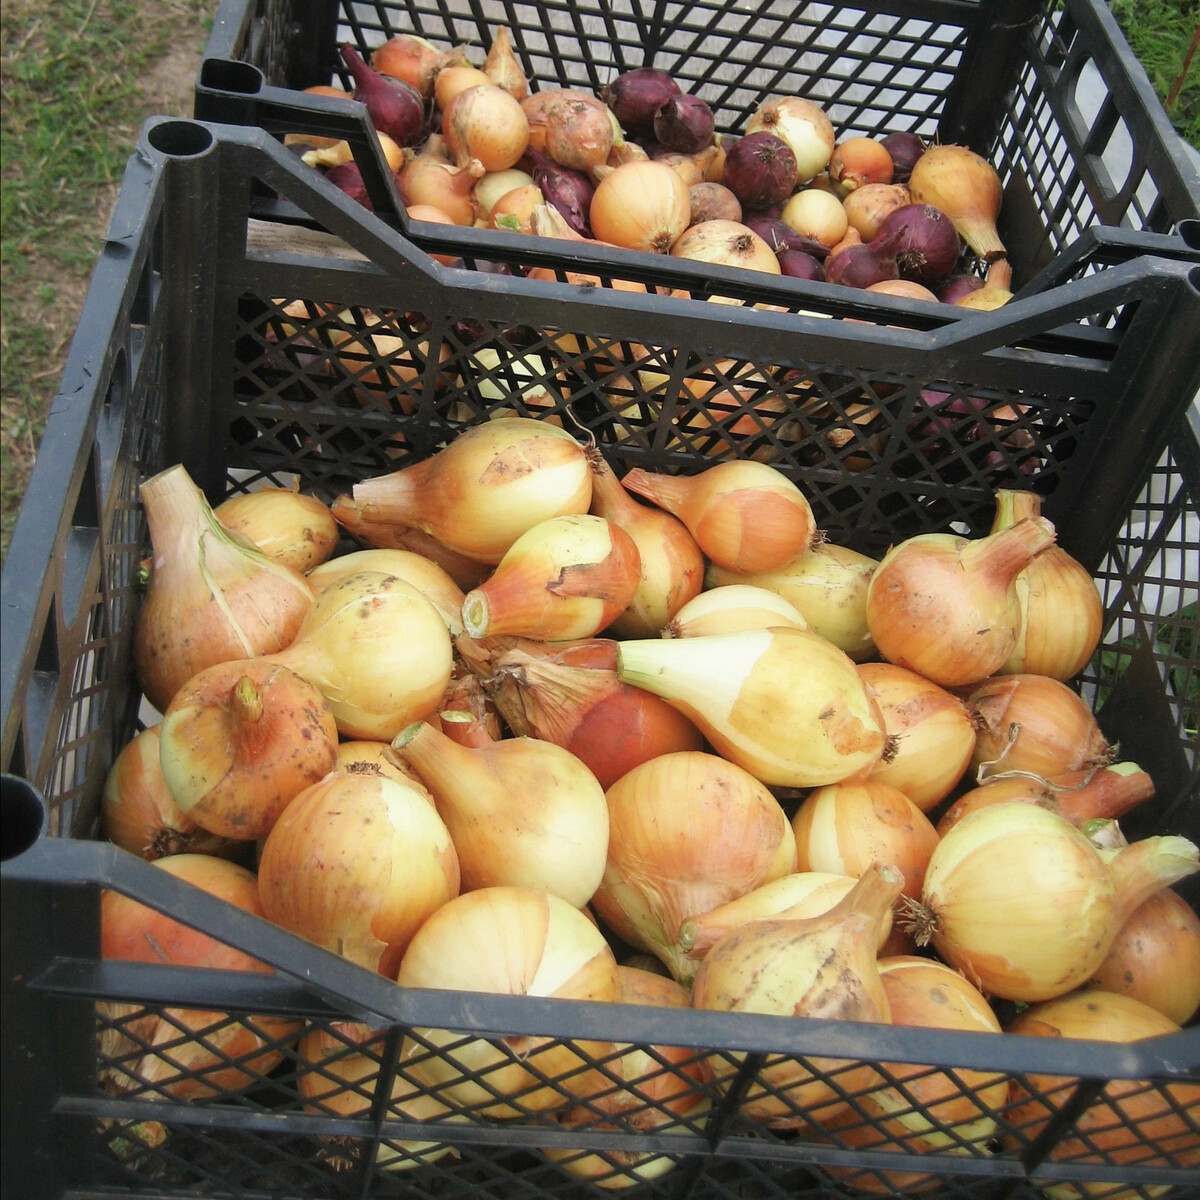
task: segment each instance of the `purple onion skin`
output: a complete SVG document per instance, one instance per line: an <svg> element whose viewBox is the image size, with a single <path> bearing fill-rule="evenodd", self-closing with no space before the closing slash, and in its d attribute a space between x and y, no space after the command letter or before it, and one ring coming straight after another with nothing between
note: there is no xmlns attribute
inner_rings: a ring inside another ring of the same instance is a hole
<svg viewBox="0 0 1200 1200"><path fill-rule="evenodd" d="M796 160L789 146L779 138L767 132L757 132L738 139L727 152L722 181L738 198L744 210L756 210L783 203L795 188L798 180Z"/></svg>
<svg viewBox="0 0 1200 1200"><path fill-rule="evenodd" d="M374 210L357 164L351 161L333 166L326 171L326 178L352 199L370 211Z"/></svg>
<svg viewBox="0 0 1200 1200"><path fill-rule="evenodd" d="M787 251L800 252L819 260L827 256L829 248L814 239L809 238L797 232L777 217L766 216L757 213L751 216L743 218L743 222L763 239L781 257Z"/></svg>
<svg viewBox="0 0 1200 1200"><path fill-rule="evenodd" d="M853 287L866 288L877 282L899 278L899 270L896 259L899 249L900 233L894 232L886 236L878 236L870 242L851 246L826 260L826 277L828 282Z"/></svg>
<svg viewBox="0 0 1200 1200"><path fill-rule="evenodd" d="M711 144L715 125L712 110L702 98L687 93L667 98L656 110L653 119L653 127L656 138L663 145L679 153L690 154L696 153Z"/></svg>
<svg viewBox="0 0 1200 1200"><path fill-rule="evenodd" d="M908 132L898 132L885 136L880 142L888 151L893 163L893 183L906 182L917 160L927 147L923 140L918 135Z"/></svg>
<svg viewBox="0 0 1200 1200"><path fill-rule="evenodd" d="M801 250L786 249L778 255L781 272L784 276L821 282L826 281L826 272L820 260L812 255Z"/></svg>
<svg viewBox="0 0 1200 1200"><path fill-rule="evenodd" d="M939 209L927 204L910 204L895 210L886 217L877 230L876 238L899 231L901 239L897 260L901 276L929 287L948 276L957 264L961 251L958 233L949 217Z"/></svg>
<svg viewBox="0 0 1200 1200"><path fill-rule="evenodd" d="M667 72L654 68L637 68L619 75L601 90L600 96L609 107L626 133L636 136L652 134L655 112L666 99L682 94L679 86Z"/></svg>
<svg viewBox="0 0 1200 1200"><path fill-rule="evenodd" d="M590 180L582 173L559 165L547 156L535 150L530 149L525 152L530 165L530 174L548 202L561 214L571 228L582 236L590 237L589 211L594 188Z"/></svg>
<svg viewBox="0 0 1200 1200"><path fill-rule="evenodd" d="M355 81L354 99L364 104L377 131L389 136L401 146L413 145L422 139L425 129L425 104L418 92L403 81L382 75L369 67L355 48L347 44L342 47L341 54Z"/></svg>
<svg viewBox="0 0 1200 1200"><path fill-rule="evenodd" d="M939 300L944 303L955 304L963 297L982 288L985 284L982 278L964 273L956 273L949 276L941 282L935 290Z"/></svg>

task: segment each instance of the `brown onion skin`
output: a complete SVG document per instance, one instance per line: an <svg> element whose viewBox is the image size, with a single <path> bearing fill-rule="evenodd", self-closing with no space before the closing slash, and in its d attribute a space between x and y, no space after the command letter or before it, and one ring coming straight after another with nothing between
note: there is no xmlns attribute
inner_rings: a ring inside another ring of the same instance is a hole
<svg viewBox="0 0 1200 1200"><path fill-rule="evenodd" d="M695 225L708 220L719 219L742 222L742 208L736 196L721 183L702 182L689 188L689 197L691 208L690 224Z"/></svg>

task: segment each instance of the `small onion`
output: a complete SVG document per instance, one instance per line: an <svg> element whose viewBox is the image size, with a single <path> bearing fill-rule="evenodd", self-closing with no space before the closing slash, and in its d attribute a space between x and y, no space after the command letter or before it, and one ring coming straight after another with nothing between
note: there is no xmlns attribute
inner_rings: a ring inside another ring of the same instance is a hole
<svg viewBox="0 0 1200 1200"><path fill-rule="evenodd" d="M702 182L689 188L690 216L690 224L695 225L709 220L720 219L740 222L743 216L741 205L736 196L723 184L708 182Z"/></svg>
<svg viewBox="0 0 1200 1200"><path fill-rule="evenodd" d="M891 184L893 177L893 163L889 152L881 142L869 137L860 136L846 139L835 146L828 164L828 174L832 181L851 191L867 184Z"/></svg>
<svg viewBox="0 0 1200 1200"><path fill-rule="evenodd" d="M782 209L780 219L800 235L813 239L828 249L837 244L845 236L848 224L845 208L834 196L816 189L804 189L787 200Z"/></svg>
<svg viewBox="0 0 1200 1200"><path fill-rule="evenodd" d="M911 195L904 184L867 184L851 192L842 202L849 226L859 234L863 241L870 242L878 235L885 219L898 209L911 204Z"/></svg>

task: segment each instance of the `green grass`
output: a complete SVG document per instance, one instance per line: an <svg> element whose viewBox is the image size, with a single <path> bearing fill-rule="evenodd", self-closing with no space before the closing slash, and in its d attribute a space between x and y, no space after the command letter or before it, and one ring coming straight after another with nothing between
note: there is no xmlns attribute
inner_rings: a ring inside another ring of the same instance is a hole
<svg viewBox="0 0 1200 1200"><path fill-rule="evenodd" d="M1200 24L1200 7L1195 0L1109 0L1109 6L1150 79L1176 129L1193 146L1200 149L1200 51L1197 51L1185 75L1185 61ZM1177 93L1168 105L1173 90Z"/></svg>
<svg viewBox="0 0 1200 1200"><path fill-rule="evenodd" d="M177 35L198 43L198 3L121 0L59 0L53 5L7 0L0 13L3 97L3 187L0 193L0 259L5 283L0 299L0 377L3 381L3 444L0 459L3 508L0 555L6 547L49 404L54 394L85 287L96 259L114 190L148 109L139 90L147 67L167 53Z"/></svg>

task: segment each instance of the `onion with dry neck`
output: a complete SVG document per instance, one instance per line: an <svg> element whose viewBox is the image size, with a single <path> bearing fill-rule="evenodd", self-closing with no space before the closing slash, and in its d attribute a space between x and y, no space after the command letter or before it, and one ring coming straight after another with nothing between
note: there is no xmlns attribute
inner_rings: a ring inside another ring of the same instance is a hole
<svg viewBox="0 0 1200 1200"><path fill-rule="evenodd" d="M933 206L947 215L975 254L990 261L1007 255L994 225L1001 206L1003 191L999 177L990 163L966 147L946 144L931 146L916 160L908 184L914 202Z"/></svg>
<svg viewBox="0 0 1200 1200"><path fill-rule="evenodd" d="M717 565L729 570L748 573L778 570L810 548L818 535L811 507L799 488L776 468L750 460L719 463L694 476L668 476L634 468L623 479L624 488L646 498L679 518L691 533L703 553Z"/></svg>
<svg viewBox="0 0 1200 1200"><path fill-rule="evenodd" d="M872 637L882 656L947 688L976 683L1000 669L1016 644L1020 609L1014 583L1017 574L1054 542L1054 527L1041 517L1026 519L1001 532L973 540L949 533L920 534L900 542L888 552L871 578L867 596L867 622Z"/></svg>
<svg viewBox="0 0 1200 1200"><path fill-rule="evenodd" d="M270 832L262 849L259 866L259 893L266 916L277 924L369 970L394 977L404 950L415 932L430 915L460 892L459 860L448 829L416 784L384 776L380 771L368 768L332 773L296 798Z"/></svg>
<svg viewBox="0 0 1200 1200"><path fill-rule="evenodd" d="M657 635L679 608L698 594L702 588L704 568L703 556L693 537L679 519L658 508L640 504L626 489L599 451L591 447L587 455L592 472L591 512L608 520L628 533L638 550L641 566L637 587L626 609L609 623L612 633L621 637L649 637Z"/></svg>
<svg viewBox="0 0 1200 1200"><path fill-rule="evenodd" d="M475 747L462 746L430 724L419 721L402 731L393 744L394 751L415 770L432 795L458 850L464 890L498 886L518 886L549 892L580 908L590 900L603 874L609 836L609 816L603 792L593 774L578 758L560 746L533 738L513 738Z"/></svg>
<svg viewBox="0 0 1200 1200"><path fill-rule="evenodd" d="M200 826L225 838L252 840L265 836L294 797L335 768L338 733L330 703L317 688L289 669L261 658L215 665L197 674L176 693L161 724L160 755L164 778L178 806Z"/></svg>
<svg viewBox="0 0 1200 1200"><path fill-rule="evenodd" d="M273 561L239 535L230 533L220 524L204 496L182 466L174 466L141 484L141 494L153 549L153 567L149 587L139 610L134 636L134 667L147 700L163 712L178 688L199 671L214 664L281 650L293 641L312 602L312 588L298 573Z"/></svg>
<svg viewBox="0 0 1200 1200"><path fill-rule="evenodd" d="M625 641L619 644L617 671L621 680L660 695L692 720L719 753L767 784L811 788L868 772L884 752L886 736L877 707L867 694L850 659L829 641L809 631L785 626L771 629L692 638Z"/></svg>
<svg viewBox="0 0 1200 1200"><path fill-rule="evenodd" d="M491 576L465 596L462 608L463 627L473 638L507 634L557 641L593 637L624 611L632 599L640 579L641 563L636 543L623 529L602 517L584 513L547 518L521 535L509 548Z"/></svg>
<svg viewBox="0 0 1200 1200"><path fill-rule="evenodd" d="M599 930L578 909L558 897L523 887L493 887L465 893L435 912L412 939L396 978L401 987L612 1002L620 995L616 960ZM588 1064L611 1053L612 1043L499 1034L467 1040L458 1031L419 1028L405 1039L400 1062L405 1074L449 1104L485 1117L512 1117L566 1106L590 1084Z"/></svg>
<svg viewBox="0 0 1200 1200"><path fill-rule="evenodd" d="M431 715L449 682L453 658L449 632L435 608L415 587L395 577L375 572L362 572L343 578L325 589L313 604L291 647L268 660L288 667L322 691L329 700L342 737L390 741L407 723Z"/></svg>
<svg viewBox="0 0 1200 1200"><path fill-rule="evenodd" d="M792 872L795 864L794 838L783 809L767 789L745 771L713 755L701 752L680 752L661 756L632 769L607 790L610 833L604 877L592 900L593 908L608 926L630 944L654 953L681 983L691 980L697 965L686 956L678 938L685 920L744 894L766 882Z"/></svg>
<svg viewBox="0 0 1200 1200"><path fill-rule="evenodd" d="M415 526L456 551L493 566L522 534L549 517L586 512L591 500L591 475L584 449L562 428L529 418L511 417L493 420L464 431L434 456L400 471L355 485L352 495L366 520Z"/></svg>
<svg viewBox="0 0 1200 1200"><path fill-rule="evenodd" d="M712 948L699 968L693 987L694 1008L889 1024L891 1010L875 963L880 928L902 888L902 875L889 866L872 867L834 908L822 916L796 920L774 919L751 922L734 930ZM855 1094L875 1078L871 1064L824 1058L770 1055L744 1095L739 1108L743 1114L781 1128L809 1126L811 1118L824 1123L844 1103L843 1090ZM725 1052L712 1054L708 1063L719 1083L728 1084L741 1066L744 1054ZM836 1086L823 1076L836 1075Z"/></svg>
<svg viewBox="0 0 1200 1200"><path fill-rule="evenodd" d="M265 1014L236 1019L214 1011L168 1007L157 1012L140 1004L105 1002L99 1004L102 1015L113 1022L100 1031L101 1076L106 1087L117 1092L136 1092L141 1099L163 1097L186 1102L244 1090L259 1083L284 1058L283 1044L301 1028L301 1021ZM100 945L103 958L163 965L271 974L273 969L249 955L116 892L105 891L100 902ZM169 874L199 888L254 917L264 917L254 873L221 858L187 853L158 860L154 865Z"/></svg>
<svg viewBox="0 0 1200 1200"><path fill-rule="evenodd" d="M564 747L586 764L605 790L634 767L663 753L703 749L703 737L693 723L658 696L621 682L616 675L616 643L605 638L552 643L520 638L489 638L479 643L465 635L456 640L456 649L481 680L514 735L537 737Z"/></svg>
<svg viewBox="0 0 1200 1200"><path fill-rule="evenodd" d="M183 812L175 801L163 775L160 759L160 725L154 725L138 733L122 748L106 778L101 804L104 835L114 844L149 861L184 853L233 856L245 846L243 842L220 837L199 827L191 816Z"/></svg>
<svg viewBox="0 0 1200 1200"><path fill-rule="evenodd" d="M1131 844L1106 861L1084 834L1060 816L1034 805L1008 802L973 812L948 831L935 848L927 868L920 905L909 906L911 923L920 944L931 940L940 956L990 995L1030 1002L1058 997L1085 982L1102 963L1125 920L1151 895L1200 869L1197 846L1178 836L1153 837Z"/></svg>
<svg viewBox="0 0 1200 1200"><path fill-rule="evenodd" d="M1101 637L1104 613L1102 598L1090 573L1061 547L1056 544L1037 556L1015 579L1021 610L1017 642L1011 655L1000 669L1001 673L1027 673L1045 675L1060 680L1070 679L1089 661ZM991 532L1010 527L1023 518L1040 516L1040 497L1034 492L1000 489L996 495L996 510Z"/></svg>

